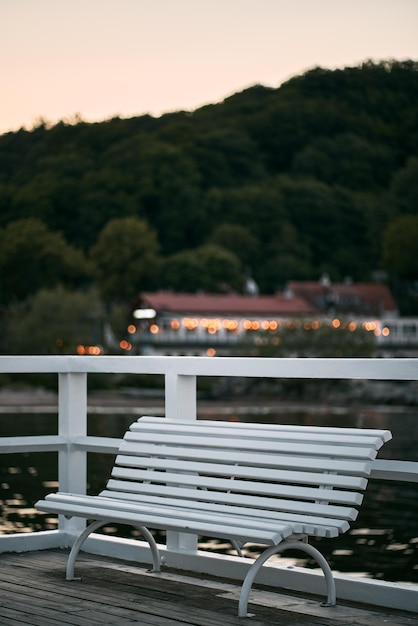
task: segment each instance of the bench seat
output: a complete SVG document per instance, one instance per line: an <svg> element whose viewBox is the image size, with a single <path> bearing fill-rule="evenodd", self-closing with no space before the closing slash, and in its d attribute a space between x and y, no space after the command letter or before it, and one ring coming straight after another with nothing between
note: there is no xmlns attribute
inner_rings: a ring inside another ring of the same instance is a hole
<svg viewBox="0 0 418 626"><path fill-rule="evenodd" d="M160 571L160 559L157 545L149 529L167 530L230 540L241 555L242 546L249 542L268 546L251 566L242 586L239 615L247 615L248 596L256 573L271 555L295 547L311 555L324 571L327 587L327 605L335 604L335 585L329 565L319 551L308 543L308 537L337 537L348 530L352 521L356 519L373 461L382 445L391 438L390 432L385 430L272 425L201 420L193 421L177 421L146 416L137 420L125 434L105 489L97 496L61 493L49 494L35 505L38 510L93 520L74 543L67 564L67 579L73 579L75 559L86 537L108 522L130 524L138 528L150 545L154 571Z"/></svg>

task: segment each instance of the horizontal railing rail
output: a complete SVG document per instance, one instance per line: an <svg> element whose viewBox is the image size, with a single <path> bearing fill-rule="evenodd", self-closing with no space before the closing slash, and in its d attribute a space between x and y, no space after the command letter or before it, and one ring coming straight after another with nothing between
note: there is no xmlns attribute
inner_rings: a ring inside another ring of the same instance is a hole
<svg viewBox="0 0 418 626"><path fill-rule="evenodd" d="M87 374L104 373L154 374L165 376L165 414L172 419L197 419L197 380L199 376L300 379L338 379L396 381L418 381L418 359L343 359L322 358L302 359L298 358L280 359L236 357L215 358L189 357L103 356L99 357L59 356L0 356L0 373L56 373L59 377L59 431L58 436L0 438L0 453L55 450L68 455L68 446L72 445L72 451L80 453L93 452L116 452L120 440L110 440L87 437ZM418 463L400 460L375 460L372 472L372 478L417 482L418 478ZM77 490L85 490L84 479L76 482ZM68 481L61 474L60 484ZM79 465L84 468L84 461ZM65 463L63 470L68 470Z"/></svg>

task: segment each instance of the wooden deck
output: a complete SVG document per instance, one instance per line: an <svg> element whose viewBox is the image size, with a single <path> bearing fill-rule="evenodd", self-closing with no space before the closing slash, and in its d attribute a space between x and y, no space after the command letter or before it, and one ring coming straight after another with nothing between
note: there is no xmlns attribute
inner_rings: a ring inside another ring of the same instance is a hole
<svg viewBox="0 0 418 626"><path fill-rule="evenodd" d="M0 625L59 626L71 625L80 626L138 624L145 626L230 626L246 624L253 626L340 626L380 626L385 623L391 626L418 626L418 614L343 605L330 608L321 607L317 599L253 589L249 609L255 616L249 619L236 617L239 585L167 571L160 575L150 573L129 563L112 561L91 555L80 554L76 572L84 580L68 582L64 576L67 551L49 550L29 553L5 553L0 555Z"/></svg>

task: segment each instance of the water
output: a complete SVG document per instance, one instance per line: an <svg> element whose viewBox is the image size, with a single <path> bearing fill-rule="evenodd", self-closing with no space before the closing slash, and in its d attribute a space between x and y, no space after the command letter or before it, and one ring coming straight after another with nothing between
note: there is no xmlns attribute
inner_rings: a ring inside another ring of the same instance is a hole
<svg viewBox="0 0 418 626"><path fill-rule="evenodd" d="M400 483L370 480L358 518L349 531L337 539L325 539L311 540L326 556L333 570L390 581L418 582L418 489L415 483ZM418 461L418 408L369 407L353 410L342 408L319 407L315 409L287 404L284 408L260 406L249 412L248 405L221 407L208 404L198 408L199 417L240 421L252 421L310 425L339 425L370 428L384 428L392 431L393 439L382 448L378 458ZM57 454L53 452L0 455L0 534L56 529L57 523L56 516L37 512L32 506L36 500L57 489ZM55 434L57 430L57 417L53 408L52 413L0 414L0 436ZM139 415L128 408L116 413L108 409L98 409L89 416L89 434L116 437L122 437L125 431ZM104 454L88 454L88 492L94 494L102 489L111 469L114 457ZM110 524L102 530L108 535L117 534L130 537L138 537L138 530ZM231 546L202 537L201 547L233 554ZM283 558L292 560L295 565L314 566L313 562L298 553L286 552ZM257 546L248 546L247 553L253 556L257 553Z"/></svg>

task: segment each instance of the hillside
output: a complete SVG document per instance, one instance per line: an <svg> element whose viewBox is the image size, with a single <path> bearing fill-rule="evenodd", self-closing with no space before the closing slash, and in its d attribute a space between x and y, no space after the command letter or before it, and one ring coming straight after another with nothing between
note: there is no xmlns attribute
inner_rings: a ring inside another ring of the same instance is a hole
<svg viewBox="0 0 418 626"><path fill-rule="evenodd" d="M156 234L160 259L167 261L172 255L215 243L229 249L238 258L243 272L251 273L265 294L282 287L287 280L317 278L325 271L336 281L350 275L354 280L369 281L377 270L389 271L394 282L418 278L416 271L395 263L397 250L387 238L386 230L404 216L418 218L418 196L418 62L370 63L334 71L318 68L294 78L276 89L256 85L221 102L190 112L178 111L155 118L148 116L95 123L60 123L50 128L45 125L0 136L0 237L15 220L38 218L50 231L61 233L67 245L88 256L104 226L113 218L132 217L143 219ZM170 287L161 274L153 287ZM0 254L0 270L12 266Z"/></svg>

